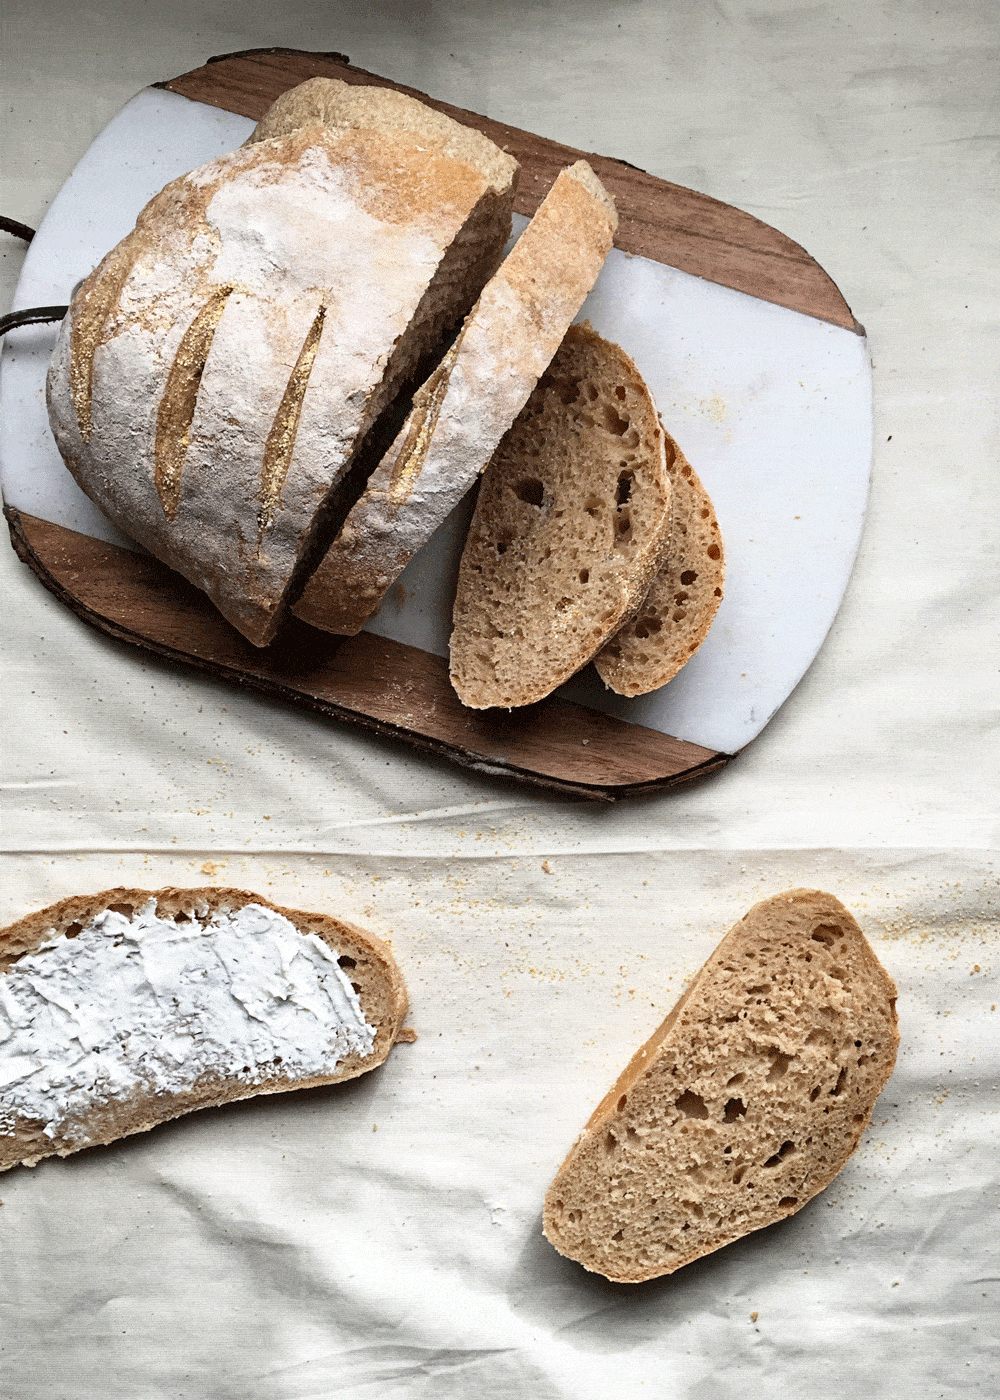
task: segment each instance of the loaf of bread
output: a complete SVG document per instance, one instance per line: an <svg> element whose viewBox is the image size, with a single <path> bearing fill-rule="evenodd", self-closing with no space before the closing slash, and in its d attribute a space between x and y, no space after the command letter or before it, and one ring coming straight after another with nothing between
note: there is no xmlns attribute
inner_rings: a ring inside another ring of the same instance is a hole
<svg viewBox="0 0 1000 1400"><path fill-rule="evenodd" d="M615 1281L636 1282L663 1275L800 1209L834 1178L860 1143L878 1096L892 1072L899 1040L895 1008L896 990L849 912L834 897L817 891L794 890L756 905L724 939L659 1029L642 1047L595 1111L545 1195L544 1232L558 1251Z"/></svg>
<svg viewBox="0 0 1000 1400"><path fill-rule="evenodd" d="M119 888L64 900L0 931L0 1170L113 1141L197 1109L248 1097L334 1083L381 1065L397 1039L413 1038L403 1027L408 996L389 947L362 930L325 915L284 909L245 891L218 888L142 890Z"/></svg>
<svg viewBox="0 0 1000 1400"><path fill-rule="evenodd" d="M398 93L317 79L281 99L245 147L171 182L141 213L135 229L84 282L63 323L47 380L50 420L59 449L80 485L121 529L205 591L229 620L258 646L273 638L288 601L319 558L326 509L385 411L408 380L427 374L500 260L509 231L517 163L483 136Z"/></svg>
<svg viewBox="0 0 1000 1400"><path fill-rule="evenodd" d="M667 469L664 432L646 386L631 359L584 324L571 326L552 363L486 468L460 566L450 647L452 684L463 703L474 708L523 706L540 700L584 666L639 609L669 543L672 492Z"/></svg>
<svg viewBox="0 0 1000 1400"><path fill-rule="evenodd" d="M409 417L293 609L300 619L334 633L356 634L404 568L473 484L525 403L595 281L611 247L617 221L613 203L587 163L581 161L561 172L532 220L481 295L444 360L417 394Z"/></svg>
<svg viewBox="0 0 1000 1400"><path fill-rule="evenodd" d="M594 658L595 668L608 687L620 694L631 697L657 689L672 679L700 647L708 633L722 599L725 573L724 551L720 530L707 490L675 442L667 434L667 461L673 492L673 519L667 557L636 617L624 626Z"/></svg>

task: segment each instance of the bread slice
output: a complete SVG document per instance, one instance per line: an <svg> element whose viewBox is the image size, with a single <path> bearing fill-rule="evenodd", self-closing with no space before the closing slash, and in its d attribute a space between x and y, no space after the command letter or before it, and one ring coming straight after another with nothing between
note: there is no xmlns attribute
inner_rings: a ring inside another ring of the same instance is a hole
<svg viewBox="0 0 1000 1400"><path fill-rule="evenodd" d="M382 1063L397 1040L414 1037L402 1028L408 996L389 947L362 930L325 915L284 909L245 891L218 888L145 890L120 888L64 900L0 931L0 1170L114 1141L194 1110L252 1096L328 1084L359 1075Z"/></svg>
<svg viewBox="0 0 1000 1400"><path fill-rule="evenodd" d="M849 912L833 896L818 891L794 890L757 904L724 939L659 1029L642 1047L595 1111L546 1194L543 1228L556 1250L614 1281L637 1282L667 1274L734 1240L792 1214L828 1185L857 1147L894 1065L898 1043L894 987Z"/></svg>
<svg viewBox="0 0 1000 1400"><path fill-rule="evenodd" d="M50 420L61 453L82 488L127 533L202 589L241 632L259 646L273 638L297 570L311 569L314 536L325 526L324 510L380 416L417 369L425 375L498 263L508 235L517 163L486 138L395 92L336 84L336 124L296 125L294 94L283 101L282 134L268 138L268 117L251 143L172 182L141 212L135 229L84 282L62 326L47 380Z"/></svg>
<svg viewBox="0 0 1000 1400"><path fill-rule="evenodd" d="M560 172L538 211L480 297L443 362L416 395L411 413L292 611L305 622L332 632L354 634L377 608L404 567L466 493L523 407L600 272L612 244L617 221L613 202L584 160Z"/></svg>
<svg viewBox="0 0 1000 1400"><path fill-rule="evenodd" d="M538 701L586 664L638 609L663 558L671 521L671 487L666 465L665 436L647 388L629 356L584 325L572 325L552 363L486 469L460 566L451 637L451 681L462 702L469 707L522 706Z"/></svg>
<svg viewBox="0 0 1000 1400"><path fill-rule="evenodd" d="M673 491L673 520L667 557L636 617L622 628L595 657L594 665L607 687L630 698L657 689L672 679L698 649L707 635L723 596L725 565L722 537L710 498L701 481L673 439L667 436L667 460Z"/></svg>

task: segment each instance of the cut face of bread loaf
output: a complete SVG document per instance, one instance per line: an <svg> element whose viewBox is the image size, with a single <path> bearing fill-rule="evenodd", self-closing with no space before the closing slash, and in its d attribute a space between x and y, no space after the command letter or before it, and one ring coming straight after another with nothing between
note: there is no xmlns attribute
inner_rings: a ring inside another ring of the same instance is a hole
<svg viewBox="0 0 1000 1400"><path fill-rule="evenodd" d="M673 678L700 647L708 633L723 596L725 565L721 534L708 493L675 442L667 436L667 458L673 493L673 520L667 557L636 617L622 628L593 659L596 670L609 688L625 696L635 696L659 688Z"/></svg>
<svg viewBox="0 0 1000 1400"><path fill-rule="evenodd" d="M355 634L377 607L404 567L466 493L527 401L597 277L611 247L617 221L613 203L585 161L561 172L532 220L481 295L444 360L417 394L409 417L292 611L311 624L338 633Z"/></svg>
<svg viewBox="0 0 1000 1400"><path fill-rule="evenodd" d="M894 1065L898 1043L894 987L852 917L834 897L817 891L795 890L756 905L721 943L657 1033L641 1048L591 1118L545 1196L544 1232L558 1251L615 1281L636 1282L662 1275L798 1210L832 1180L856 1149Z"/></svg>
<svg viewBox="0 0 1000 1400"><path fill-rule="evenodd" d="M170 183L143 211L134 230L86 280L63 323L47 381L50 419L59 449L80 485L124 531L198 585L251 642L264 646L274 635L297 570L311 569L310 550L330 495L351 468L367 432L420 364L425 373L499 261L509 230L516 163L481 136L400 95L336 85L337 121L300 126L286 109L281 134L266 138L267 119L247 146Z"/></svg>
<svg viewBox="0 0 1000 1400"><path fill-rule="evenodd" d="M401 1032L408 1001L402 979L388 947L362 930L324 915L282 909L254 895L234 889L118 889L67 899L0 931L0 1170L115 1140L203 1107L263 1094L327 1084L356 1076L382 1064Z"/></svg>
<svg viewBox="0 0 1000 1400"><path fill-rule="evenodd" d="M572 325L552 363L486 469L460 567L451 638L451 680L461 700L470 707L521 706L540 700L586 664L638 609L661 562L669 536L671 497L663 432L647 388L629 357L584 325Z"/></svg>

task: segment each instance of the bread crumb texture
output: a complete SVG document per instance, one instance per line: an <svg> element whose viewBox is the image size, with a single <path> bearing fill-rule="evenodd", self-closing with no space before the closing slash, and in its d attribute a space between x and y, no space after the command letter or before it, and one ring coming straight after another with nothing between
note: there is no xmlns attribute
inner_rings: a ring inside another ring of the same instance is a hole
<svg viewBox="0 0 1000 1400"><path fill-rule="evenodd" d="M662 560L669 539L671 494L663 433L646 386L628 356L584 325L574 325L486 469L460 568L451 639L451 679L460 699L469 707L522 706L541 699L585 665L638 609Z"/></svg>
<svg viewBox="0 0 1000 1400"><path fill-rule="evenodd" d="M640 1050L598 1107L546 1194L544 1233L560 1252L614 1281L637 1282L663 1275L796 1211L831 1182L860 1143L878 1096L892 1072L899 1040L895 1012L896 990L852 916L835 898L819 891L795 890L757 904L725 938L660 1028Z"/></svg>
<svg viewBox="0 0 1000 1400"><path fill-rule="evenodd" d="M668 434L666 443L668 467L673 491L673 517L668 558L656 576L636 617L622 628L595 657L595 669L610 689L630 697L643 694L667 684L696 652L707 635L723 597L725 570L722 537L710 498L694 469Z"/></svg>

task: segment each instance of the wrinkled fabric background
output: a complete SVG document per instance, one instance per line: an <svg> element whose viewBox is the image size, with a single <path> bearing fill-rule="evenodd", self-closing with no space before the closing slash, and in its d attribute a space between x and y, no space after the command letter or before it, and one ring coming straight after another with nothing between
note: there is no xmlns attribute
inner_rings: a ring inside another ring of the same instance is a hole
<svg viewBox="0 0 1000 1400"><path fill-rule="evenodd" d="M2 546L3 923L65 895L117 884L235 884L291 906L326 908L390 938L409 985L417 1040L355 1084L203 1112L128 1142L0 1177L0 1393L22 1400L300 1400L331 1396L479 1397L992 1395L997 1356L997 910L998 516L996 147L998 15L988 0L674 3L344 3L67 4L8 0L4 23L7 124L0 211L34 226L90 140L138 89L225 52L273 44L347 53L356 64L567 143L614 156L753 212L805 246L837 282L869 336L875 379L875 460L869 513L859 559L836 624L807 676L757 741L719 776L691 790L607 809L524 791L149 661L87 629ZM900 989L901 1057L860 1150L829 1190L794 1217L658 1282L611 1285L558 1257L539 1234L543 1191L592 1108L722 935L757 899L798 884L826 888L850 905ZM5 310L20 263L19 244L1 235Z"/></svg>

